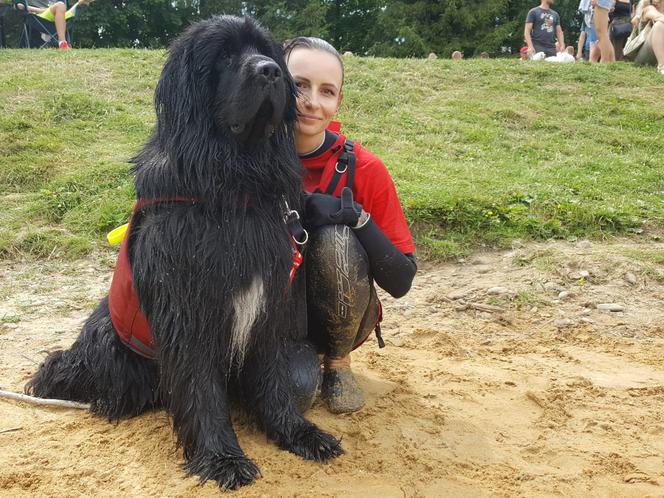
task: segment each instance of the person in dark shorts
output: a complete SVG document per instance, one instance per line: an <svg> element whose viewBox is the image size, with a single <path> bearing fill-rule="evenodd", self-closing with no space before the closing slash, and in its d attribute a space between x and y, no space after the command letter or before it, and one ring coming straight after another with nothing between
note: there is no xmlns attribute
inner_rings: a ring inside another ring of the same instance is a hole
<svg viewBox="0 0 664 498"><path fill-rule="evenodd" d="M612 11L609 14L609 36L614 49L616 61L623 61L624 57L623 50L626 42L631 32L632 26L631 24L632 10L631 0L617 0Z"/></svg>
<svg viewBox="0 0 664 498"><path fill-rule="evenodd" d="M542 51L547 57L556 56L558 51L562 51L565 48L563 32L561 27L559 14L551 8L555 0L542 0L540 6L534 8L529 11L526 20L524 36L528 49L529 58Z"/></svg>
<svg viewBox="0 0 664 498"><path fill-rule="evenodd" d="M350 353L365 341L375 328L380 346L382 342L377 327L382 314L374 282L394 297L401 297L408 292L416 272L415 247L390 174L381 160L358 143L344 136L332 120L342 101L343 63L338 53L330 44L319 38L300 37L286 43L285 55L289 70L299 91L296 148L304 167L304 187L306 191L303 224L309 232L302 268L306 277L308 337L323 358L323 374L321 398L332 413L350 413L364 406L364 394L350 367Z"/></svg>

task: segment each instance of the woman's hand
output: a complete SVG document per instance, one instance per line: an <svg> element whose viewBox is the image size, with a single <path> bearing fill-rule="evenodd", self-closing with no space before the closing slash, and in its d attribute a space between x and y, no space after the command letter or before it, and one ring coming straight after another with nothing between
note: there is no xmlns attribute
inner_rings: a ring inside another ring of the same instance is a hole
<svg viewBox="0 0 664 498"><path fill-rule="evenodd" d="M315 193L306 195L303 223L306 228L311 230L324 225L341 224L352 226L356 225L362 211L362 206L353 201L352 189L344 187L341 192L341 198L337 198L331 195Z"/></svg>

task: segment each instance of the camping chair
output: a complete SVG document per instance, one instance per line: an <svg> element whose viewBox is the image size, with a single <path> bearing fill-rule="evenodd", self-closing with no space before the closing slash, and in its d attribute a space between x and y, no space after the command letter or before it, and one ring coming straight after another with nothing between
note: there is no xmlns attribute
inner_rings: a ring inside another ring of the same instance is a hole
<svg viewBox="0 0 664 498"><path fill-rule="evenodd" d="M5 22L5 18L6 12L10 9L11 5L5 4L0 2L0 48L6 48L6 41Z"/></svg>
<svg viewBox="0 0 664 498"><path fill-rule="evenodd" d="M44 17L44 14L38 14L27 11L29 5L42 8L48 8L48 3L44 2L38 2L34 0L29 4L27 0L17 0L13 4L23 4L23 11L24 21L19 44L20 48L47 48L53 46L58 47L58 38L55 23ZM60 0L64 2L68 9L65 19L66 21L66 40L72 46L72 28L75 12L69 10L69 4L68 0Z"/></svg>

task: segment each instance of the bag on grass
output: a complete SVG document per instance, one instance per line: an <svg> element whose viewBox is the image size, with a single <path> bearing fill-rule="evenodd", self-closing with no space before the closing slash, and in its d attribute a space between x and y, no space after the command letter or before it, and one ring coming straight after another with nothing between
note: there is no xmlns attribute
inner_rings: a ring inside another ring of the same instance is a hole
<svg viewBox="0 0 664 498"><path fill-rule="evenodd" d="M623 53L626 58L632 59L636 57L640 49L647 39L652 29L652 24L650 21L645 27L641 28L636 28L632 33L627 41L623 50Z"/></svg>

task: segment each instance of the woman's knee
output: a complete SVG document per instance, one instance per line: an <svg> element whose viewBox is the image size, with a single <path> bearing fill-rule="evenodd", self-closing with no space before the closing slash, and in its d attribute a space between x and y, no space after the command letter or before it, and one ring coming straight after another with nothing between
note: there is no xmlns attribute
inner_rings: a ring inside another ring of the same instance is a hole
<svg viewBox="0 0 664 498"><path fill-rule="evenodd" d="M653 36L658 37L664 36L664 22L655 22L653 26L650 34L651 38L651 40Z"/></svg>
<svg viewBox="0 0 664 498"><path fill-rule="evenodd" d="M287 345L285 352L289 373L291 393L297 406L301 412L308 410L312 405L321 381L320 365L318 356L314 347L311 343L305 341Z"/></svg>
<svg viewBox="0 0 664 498"><path fill-rule="evenodd" d="M330 225L321 227L311 235L306 257L307 272L318 280L331 281L336 281L340 276L344 276L354 281L369 279L369 261L365 250L351 229L344 225Z"/></svg>

